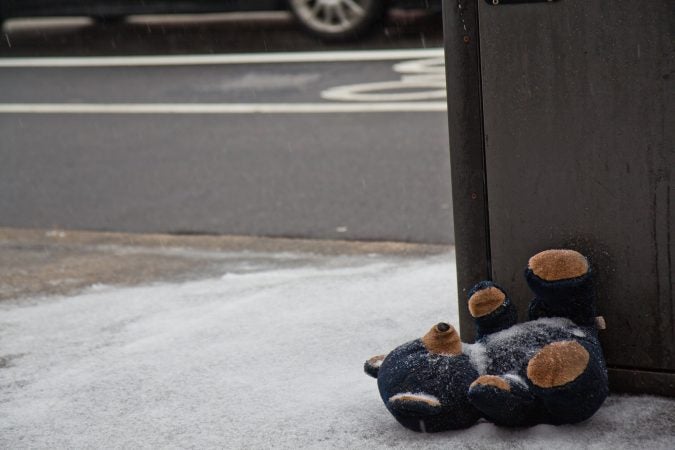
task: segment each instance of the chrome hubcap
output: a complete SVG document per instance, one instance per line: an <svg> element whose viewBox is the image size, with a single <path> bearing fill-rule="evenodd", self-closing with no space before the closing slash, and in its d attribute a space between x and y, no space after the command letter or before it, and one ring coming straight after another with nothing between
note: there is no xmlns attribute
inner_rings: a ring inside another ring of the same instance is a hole
<svg viewBox="0 0 675 450"><path fill-rule="evenodd" d="M292 0L293 7L301 19L310 27L322 32L341 32L349 30L357 24L365 17L367 8L372 0Z"/></svg>

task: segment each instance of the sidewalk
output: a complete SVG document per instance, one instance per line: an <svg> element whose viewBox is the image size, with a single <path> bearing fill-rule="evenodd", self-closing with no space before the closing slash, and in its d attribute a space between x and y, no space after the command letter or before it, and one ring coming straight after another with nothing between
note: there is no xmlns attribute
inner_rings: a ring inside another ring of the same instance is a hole
<svg viewBox="0 0 675 450"><path fill-rule="evenodd" d="M412 433L399 426L385 409L378 396L376 382L361 372L364 359L419 336L440 319L457 325L454 253L451 247L385 243L352 243L230 237L166 236L0 229L0 448L398 448L670 448L675 438L675 400L657 397L612 396L592 419L580 425L557 427L544 425L512 431L483 422L467 430L430 435Z"/></svg>
<svg viewBox="0 0 675 450"><path fill-rule="evenodd" d="M371 256L415 258L442 254L451 251L451 246L396 243L360 242L257 238L241 236L201 236L138 234L0 228L0 301L17 297L71 294L93 285L106 284L127 286L162 281L178 282L217 276L229 271L246 271L249 264L255 263L254 271L278 267L288 268L330 260L330 256ZM279 258L294 253L292 260Z"/></svg>

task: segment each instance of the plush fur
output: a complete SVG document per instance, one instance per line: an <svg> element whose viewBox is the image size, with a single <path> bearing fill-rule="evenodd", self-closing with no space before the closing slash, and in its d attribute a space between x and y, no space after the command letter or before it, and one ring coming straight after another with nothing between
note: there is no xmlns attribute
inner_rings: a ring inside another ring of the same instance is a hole
<svg viewBox="0 0 675 450"><path fill-rule="evenodd" d="M529 321L517 325L515 308L504 290L490 281L479 282L469 293L468 307L476 322L477 338L475 344L462 344L456 331L449 324L439 323L422 338L406 343L386 355L371 358L365 365L366 372L377 379L381 397L390 413L404 426L415 431L430 432L469 427L482 417L499 425L510 426L529 426L541 423L554 424L576 423L587 419L597 411L608 394L607 372L595 325L595 304L590 264L582 255L570 250L548 250L532 257L525 272L526 281L535 295L529 306Z"/></svg>

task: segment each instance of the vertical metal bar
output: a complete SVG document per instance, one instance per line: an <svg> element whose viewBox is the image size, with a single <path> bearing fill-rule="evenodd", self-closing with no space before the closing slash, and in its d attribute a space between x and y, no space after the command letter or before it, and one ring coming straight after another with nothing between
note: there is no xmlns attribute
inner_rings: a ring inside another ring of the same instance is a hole
<svg viewBox="0 0 675 450"><path fill-rule="evenodd" d="M450 147L454 220L461 336L464 341L472 341L475 333L473 322L466 305L466 291L478 281L491 278L489 230L487 199L480 67L480 54L478 24L478 0L448 0L443 2L443 17Z"/></svg>

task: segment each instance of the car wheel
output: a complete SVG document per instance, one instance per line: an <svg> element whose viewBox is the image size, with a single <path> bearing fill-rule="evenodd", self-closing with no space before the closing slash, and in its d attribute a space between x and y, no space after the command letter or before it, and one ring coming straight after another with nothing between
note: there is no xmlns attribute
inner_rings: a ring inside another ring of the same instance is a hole
<svg viewBox="0 0 675 450"><path fill-rule="evenodd" d="M377 22L381 20L384 12L384 0L289 0L289 7L301 26L312 34L322 39L330 41L343 41L358 38L370 30Z"/></svg>

